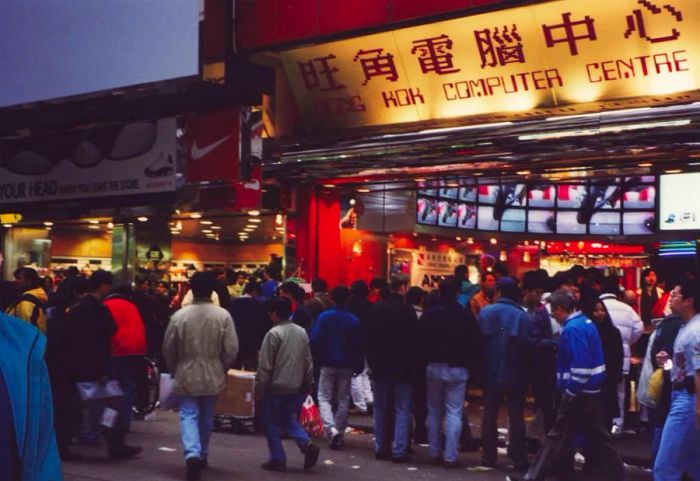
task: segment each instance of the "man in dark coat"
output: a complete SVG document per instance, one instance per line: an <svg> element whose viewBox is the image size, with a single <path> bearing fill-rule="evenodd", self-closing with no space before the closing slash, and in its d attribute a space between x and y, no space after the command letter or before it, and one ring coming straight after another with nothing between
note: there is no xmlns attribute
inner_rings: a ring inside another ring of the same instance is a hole
<svg viewBox="0 0 700 481"><path fill-rule="evenodd" d="M369 319L363 330L366 354L375 390L374 399L375 456L379 459L392 459L396 462L406 462L409 458L409 441L412 421L411 410L411 382L416 374L417 352L417 318L414 308L403 303L403 299L398 293L385 290L382 294L382 300L373 306ZM390 442L391 436L387 429L391 407L389 403L393 394L394 424L393 443Z"/></svg>
<svg viewBox="0 0 700 481"><path fill-rule="evenodd" d="M262 293L261 287L253 282L249 282L244 288L242 296L234 299L227 308L233 319L239 342L239 349L238 356L234 364L234 368L249 371L256 371L258 366L258 354L265 336L272 326L272 322L268 313L259 298Z"/></svg>

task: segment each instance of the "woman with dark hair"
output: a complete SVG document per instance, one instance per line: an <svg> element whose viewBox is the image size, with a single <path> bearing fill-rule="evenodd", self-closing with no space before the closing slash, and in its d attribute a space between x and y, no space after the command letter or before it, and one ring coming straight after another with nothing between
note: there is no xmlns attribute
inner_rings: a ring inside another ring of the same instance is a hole
<svg viewBox="0 0 700 481"><path fill-rule="evenodd" d="M622 378L624 354L621 333L613 323L609 313L602 300L592 296L586 296L581 302L582 311L595 325L599 333L602 345L606 369L605 379L601 391L601 398L605 422L608 429L612 429L612 420L619 415L619 410L617 398L617 385Z"/></svg>

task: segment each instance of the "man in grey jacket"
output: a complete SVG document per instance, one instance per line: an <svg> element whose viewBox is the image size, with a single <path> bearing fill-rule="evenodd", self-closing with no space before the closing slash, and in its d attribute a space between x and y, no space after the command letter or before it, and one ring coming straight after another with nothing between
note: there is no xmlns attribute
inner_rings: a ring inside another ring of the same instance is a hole
<svg viewBox="0 0 700 481"><path fill-rule="evenodd" d="M181 396L180 416L181 434L187 467L187 481L196 481L200 479L200 472L208 463L208 446L213 424L214 409L218 396L226 387L227 371L237 357L238 349L238 340L233 320L227 310L217 306L212 302L211 297L214 287L214 278L204 273L196 273L191 280L191 288L194 298L194 302L174 314L166 331L163 349L164 358L174 377L173 392Z"/></svg>
<svg viewBox="0 0 700 481"><path fill-rule="evenodd" d="M286 456L280 439L284 431L295 440L304 456L304 469L311 469L318 460L320 448L312 443L308 435L298 420L303 401L311 391L313 384L313 366L307 333L304 329L290 321L291 311L291 302L286 298L276 298L271 302L270 313L274 326L265 336L261 349L255 387L256 395L262 397L262 419L270 453L270 459L262 465L263 469L274 471L286 471Z"/></svg>

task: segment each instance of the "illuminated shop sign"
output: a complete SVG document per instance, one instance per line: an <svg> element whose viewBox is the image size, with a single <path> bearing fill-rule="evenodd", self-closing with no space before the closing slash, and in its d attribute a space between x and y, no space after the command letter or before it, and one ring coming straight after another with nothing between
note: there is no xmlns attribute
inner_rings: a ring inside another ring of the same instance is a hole
<svg viewBox="0 0 700 481"><path fill-rule="evenodd" d="M527 183L500 182L496 179L463 180L459 185L425 185L418 191L416 211L417 224L472 230L538 234L603 235L649 235L655 231L656 189L654 176L604 179L566 183Z"/></svg>
<svg viewBox="0 0 700 481"><path fill-rule="evenodd" d="M290 50L282 53L284 67L302 112L309 123L319 127L352 127L443 119L504 113L521 115L540 108L551 114L572 112L577 104L588 105L587 109L599 109L602 102L616 100L613 106L635 105L634 99L646 98L650 101L689 100L693 95L679 95L700 89L700 13L695 0L562 0L484 14Z"/></svg>

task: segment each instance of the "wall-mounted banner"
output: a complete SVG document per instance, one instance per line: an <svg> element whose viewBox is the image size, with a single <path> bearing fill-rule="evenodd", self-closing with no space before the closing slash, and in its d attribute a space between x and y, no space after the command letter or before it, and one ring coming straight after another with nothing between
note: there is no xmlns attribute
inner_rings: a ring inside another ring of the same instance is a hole
<svg viewBox="0 0 700 481"><path fill-rule="evenodd" d="M281 53L285 69L302 112L310 125L318 128L354 127L445 119L502 113L521 115L537 109L549 109L553 113L571 113L576 109L562 107L606 101L646 98L650 101L669 101L669 95L700 90L700 12L696 0L560 0L467 17L291 50ZM635 103L614 102L609 109Z"/></svg>
<svg viewBox="0 0 700 481"><path fill-rule="evenodd" d="M177 138L175 118L169 118L156 121L139 121L127 124L105 125L53 135L0 140L0 206L36 202L49 202L58 200L83 199L175 192Z"/></svg>

